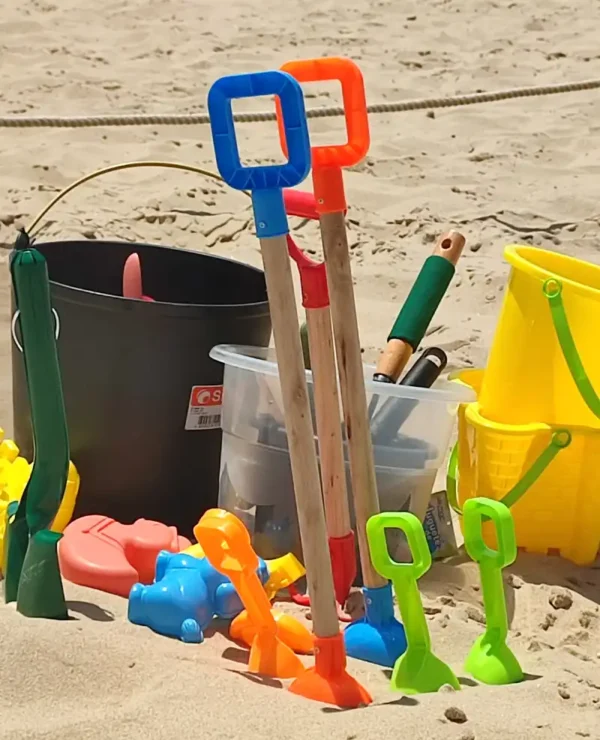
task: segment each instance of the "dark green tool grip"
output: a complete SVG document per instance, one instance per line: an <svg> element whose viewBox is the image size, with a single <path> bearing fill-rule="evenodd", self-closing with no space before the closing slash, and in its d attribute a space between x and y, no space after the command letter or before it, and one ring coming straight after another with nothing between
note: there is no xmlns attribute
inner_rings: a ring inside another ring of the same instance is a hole
<svg viewBox="0 0 600 740"><path fill-rule="evenodd" d="M403 340L416 350L422 340L433 317L455 273L455 266L443 257L436 255L431 255L425 262L410 292L399 313L388 337L388 341L394 339Z"/></svg>
<svg viewBox="0 0 600 740"><path fill-rule="evenodd" d="M7 523L5 569L5 602L17 601L17 610L29 617L66 618L67 612L57 558L57 545L61 535L48 531L58 511L67 482L70 452L66 417L55 334L56 328L51 305L49 282L46 260L41 253L31 247L27 235L22 232L10 257L10 269L17 313L14 320L14 339L23 354L33 429L34 457L32 471L16 511L12 511ZM21 339L16 338L20 327Z"/></svg>
<svg viewBox="0 0 600 740"><path fill-rule="evenodd" d="M14 251L11 263L11 271L19 315L17 325L20 326L31 411L34 442L34 463L27 489L26 517L30 533L49 528L59 508L67 481L70 452L65 410L55 336L55 317L52 313L46 260L38 250L30 248L20 251Z"/></svg>

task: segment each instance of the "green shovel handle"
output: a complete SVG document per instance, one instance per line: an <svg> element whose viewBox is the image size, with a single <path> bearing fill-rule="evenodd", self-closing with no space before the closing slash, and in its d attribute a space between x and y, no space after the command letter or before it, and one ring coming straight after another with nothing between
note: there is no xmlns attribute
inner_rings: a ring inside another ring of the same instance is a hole
<svg viewBox="0 0 600 740"><path fill-rule="evenodd" d="M487 562L491 565L501 569L513 563L517 556L517 548L513 518L508 507L501 502L484 498L473 498L466 501L463 508L465 548L470 558L477 563ZM488 519L492 521L496 530L498 546L497 550L492 549L485 543L482 530L483 522Z"/></svg>
<svg viewBox="0 0 600 740"><path fill-rule="evenodd" d="M432 560L422 524L415 515L405 512L388 512L375 515L369 518L366 525L366 531L373 565L375 569L382 577L393 580L401 576L417 580L428 571L431 566ZM406 536L413 559L412 563L400 563L392 559L388 551L385 535L385 529L401 529Z"/></svg>

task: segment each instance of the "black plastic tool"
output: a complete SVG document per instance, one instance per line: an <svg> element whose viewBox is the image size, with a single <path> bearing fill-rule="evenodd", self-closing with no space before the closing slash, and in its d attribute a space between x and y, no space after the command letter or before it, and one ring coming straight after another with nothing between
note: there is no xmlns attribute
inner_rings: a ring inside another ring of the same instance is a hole
<svg viewBox="0 0 600 740"><path fill-rule="evenodd" d="M371 432L373 444L384 446L391 443L401 427L406 421L419 402L412 399L391 397L384 402L379 410L374 415L371 422ZM441 348L433 347L425 350L402 379L399 385L426 388L431 387L446 367L448 357Z"/></svg>

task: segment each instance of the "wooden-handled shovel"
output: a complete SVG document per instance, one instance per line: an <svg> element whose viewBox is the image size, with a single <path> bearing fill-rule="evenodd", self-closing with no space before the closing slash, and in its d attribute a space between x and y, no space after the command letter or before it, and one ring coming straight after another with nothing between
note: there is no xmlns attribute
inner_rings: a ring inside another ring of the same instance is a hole
<svg viewBox="0 0 600 740"><path fill-rule="evenodd" d="M354 533L351 526L345 470L344 455L336 372L335 356L326 269L325 264L310 259L297 245L289 234L287 240L290 255L296 263L299 271L302 291L302 302L305 309L313 379L316 420L321 470L321 478L335 591L338 604L344 605L356 576L356 557Z"/></svg>
<svg viewBox="0 0 600 740"><path fill-rule="evenodd" d="M346 657L337 617L322 498L313 432L286 236L289 232L281 187L295 186L307 176L310 166L309 139L302 90L293 77L280 71L224 76L212 84L208 97L208 107L217 166L222 177L233 188L251 190L256 231L259 238L265 272L282 395L297 510L311 604L315 637L315 666L295 679L289 690L306 697L345 707L352 707L371 702L371 697L346 671ZM231 105L232 99L275 94L280 104L283 125L288 146L288 161L285 165L243 167L240 160Z"/></svg>
<svg viewBox="0 0 600 740"><path fill-rule="evenodd" d="M363 368L345 219L346 204L342 168L357 164L367 154L370 138L363 78L359 69L350 59L330 58L290 62L281 67L302 83L335 80L341 82L348 139L344 145L312 147L313 187L319 216L330 298L340 386L348 443L354 507L362 573L365 590L366 616L364 621L351 624L344 632L347 654L391 667L406 647L404 629L393 617L393 602L390 584L376 572L371 562L366 530L367 519L380 512L367 408ZM291 145L280 117L280 136L284 150Z"/></svg>

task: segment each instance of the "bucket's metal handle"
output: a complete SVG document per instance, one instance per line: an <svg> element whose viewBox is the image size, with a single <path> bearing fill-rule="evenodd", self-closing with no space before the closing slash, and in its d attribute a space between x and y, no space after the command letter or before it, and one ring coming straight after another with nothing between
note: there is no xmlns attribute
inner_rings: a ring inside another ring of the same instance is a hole
<svg viewBox="0 0 600 740"><path fill-rule="evenodd" d="M27 233L32 236L34 230L49 211L75 189L94 179L114 172L137 168L166 168L189 172L222 182L224 182L220 175L207 169L183 163L164 161L152 160L148 161L131 161L108 166L85 175L70 184L57 194L36 216L28 228ZM241 190L248 197L249 193Z"/></svg>
<svg viewBox="0 0 600 740"><path fill-rule="evenodd" d="M548 278L543 285L543 292L549 303L554 328L565 360L574 382L578 389L580 394L588 407L596 417L600 418L600 398L596 392L585 370L570 328L562 296L562 282L555 278Z"/></svg>
<svg viewBox="0 0 600 740"><path fill-rule="evenodd" d="M138 168L166 168L193 173L220 182L224 182L220 175L208 169L177 162L150 160L152 161L134 161L116 164L88 173L70 184L57 194L37 215L29 226L27 233L32 235L34 230L51 209L73 191L82 185L96 178L119 171ZM284 200L287 214L291 216L298 216L302 218L313 218L314 210L314 196L310 193L306 193L287 188L284 191ZM249 198L251 194L246 190L239 190Z"/></svg>
<svg viewBox="0 0 600 740"><path fill-rule="evenodd" d="M505 496L501 499L501 503L510 508L518 502L539 478L560 451L568 447L572 441L572 435L568 429L557 429L553 433L549 444L540 454L521 478ZM448 464L447 475L447 498L450 505L455 512L462 516L463 513L458 501L458 469L459 447L461 440L459 436L459 440L453 447Z"/></svg>

